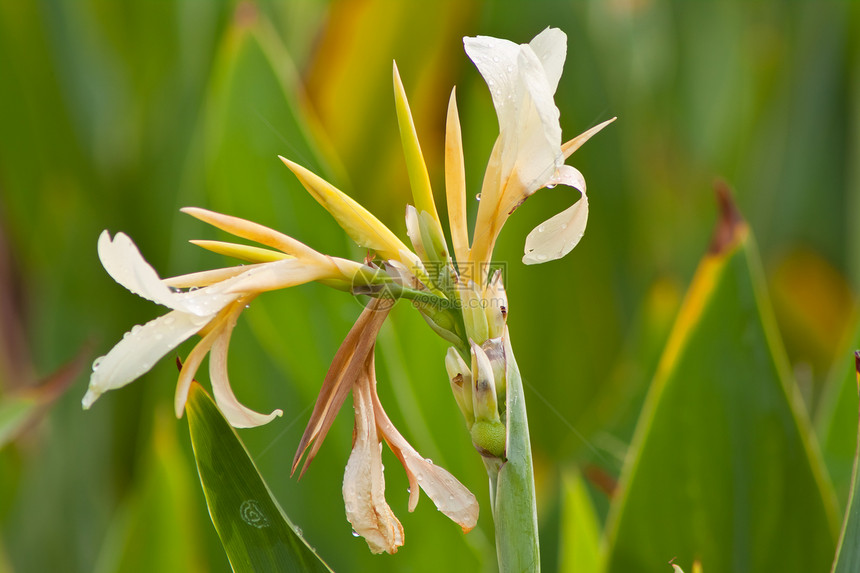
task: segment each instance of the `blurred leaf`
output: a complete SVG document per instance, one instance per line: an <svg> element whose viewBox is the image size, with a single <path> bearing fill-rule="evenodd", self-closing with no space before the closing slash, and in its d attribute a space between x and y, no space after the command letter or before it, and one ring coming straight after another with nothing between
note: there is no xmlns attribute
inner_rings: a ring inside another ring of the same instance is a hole
<svg viewBox="0 0 860 573"><path fill-rule="evenodd" d="M601 526L587 490L584 480L579 472L570 471L563 474L563 505L561 509L560 571L567 573L597 573L602 571L602 559L600 553Z"/></svg>
<svg viewBox="0 0 860 573"><path fill-rule="evenodd" d="M168 408L156 412L152 440L139 467L143 473L127 500L127 504L121 506L108 531L95 572L105 573L188 572L205 572L198 527L205 522L203 516L195 513L200 507L194 501L194 481L188 460L181 450L176 435L177 425Z"/></svg>
<svg viewBox="0 0 860 573"><path fill-rule="evenodd" d="M9 398L0 401L0 449L13 440L17 434L27 426L39 411L40 404L33 396L23 396L25 397Z"/></svg>
<svg viewBox="0 0 860 573"><path fill-rule="evenodd" d="M836 573L854 573L860 569L860 473L858 473L858 463L860 463L860 429L858 429L857 453L855 455L852 484L849 495L847 509L832 571ZM860 351L855 351L855 377L860 390Z"/></svg>
<svg viewBox="0 0 860 573"><path fill-rule="evenodd" d="M729 201L727 191L720 195L723 214L710 251L701 262L666 348L638 426L633 447L624 470L620 496L614 501L607 571L662 571L673 556L683 563L699 559L705 570L806 572L822 570L832 558L836 536L835 509L821 463L809 441L812 434L790 379L763 285L756 249L748 229Z"/></svg>
<svg viewBox="0 0 860 573"><path fill-rule="evenodd" d="M212 520L233 568L238 573L268 571L330 572L331 570L308 545L277 503L235 431L225 420L212 400L199 384L194 383L186 407L195 458Z"/></svg>

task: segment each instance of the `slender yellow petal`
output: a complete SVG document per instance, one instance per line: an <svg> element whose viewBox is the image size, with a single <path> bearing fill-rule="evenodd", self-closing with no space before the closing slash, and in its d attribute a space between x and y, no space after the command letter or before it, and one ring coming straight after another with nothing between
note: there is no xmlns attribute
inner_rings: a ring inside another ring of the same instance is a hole
<svg viewBox="0 0 860 573"><path fill-rule="evenodd" d="M219 213L196 207L185 207L181 211L218 228L234 235L275 248L293 256L311 259L319 259L322 255L304 244L284 234L259 224L236 217Z"/></svg>
<svg viewBox="0 0 860 573"><path fill-rule="evenodd" d="M569 157L580 147L594 135L600 131L605 127L616 120L618 117L614 117L597 125L575 137L562 145L562 150L565 160Z"/></svg>
<svg viewBox="0 0 860 573"><path fill-rule="evenodd" d="M471 248L469 253L470 269L471 276L463 277L482 285L484 281L484 272L494 247L496 239L501 228L498 222L499 216L499 202L502 195L501 176L502 137L498 137L496 141L490 157L483 181Z"/></svg>
<svg viewBox="0 0 860 573"><path fill-rule="evenodd" d="M418 212L427 211L441 228L441 223L436 208L428 173L403 85L395 62L393 69L394 90L396 110L403 149L415 206Z"/></svg>
<svg viewBox="0 0 860 573"><path fill-rule="evenodd" d="M261 263L272 262L291 257L285 253L259 247L228 242L209 240L190 240L191 243L213 252L253 263Z"/></svg>
<svg viewBox="0 0 860 573"><path fill-rule="evenodd" d="M389 229L361 205L326 181L305 168L279 155L281 160L295 175L312 196L333 216L338 223L359 246L374 250L384 258L399 260L409 267L418 263L418 258L411 253L406 245Z"/></svg>
<svg viewBox="0 0 860 573"><path fill-rule="evenodd" d="M258 267L258 265L241 265L237 266L222 268L190 273L164 279L162 282L169 287L178 288L188 288L209 286L225 281Z"/></svg>
<svg viewBox="0 0 860 573"><path fill-rule="evenodd" d="M449 101L446 130L445 173L446 192L449 222L455 257L459 263L464 264L468 261L469 253L469 245L467 221L466 192L466 184L464 158L461 128L456 99L456 89L453 89Z"/></svg>

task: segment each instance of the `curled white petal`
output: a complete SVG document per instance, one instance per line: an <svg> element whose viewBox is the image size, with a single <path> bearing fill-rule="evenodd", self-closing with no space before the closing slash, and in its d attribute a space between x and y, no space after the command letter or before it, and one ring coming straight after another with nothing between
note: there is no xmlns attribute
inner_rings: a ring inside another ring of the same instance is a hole
<svg viewBox="0 0 860 573"><path fill-rule="evenodd" d="M563 70L563 66L566 58L567 38L566 34L558 28L546 28L531 41L529 45L542 63L546 77L553 93L556 91Z"/></svg>
<svg viewBox="0 0 860 573"><path fill-rule="evenodd" d="M133 293L146 299L170 308L202 316L211 316L235 299L235 295L224 294L220 284L190 292L180 293L172 291L165 282L161 280L152 266L145 260L132 240L123 233L117 233L112 240L107 230L99 236L98 247L99 257L105 269L113 279Z"/></svg>
<svg viewBox="0 0 860 573"><path fill-rule="evenodd" d="M215 339L212 345L209 358L211 383L216 403L224 416L233 427L240 428L248 428L263 425L282 415L282 411L277 409L267 415L259 413L244 406L236 398L231 388L228 375L227 360L229 344L233 328L237 317L245 303L240 302L236 311L227 318L228 323L221 327L222 331Z"/></svg>
<svg viewBox="0 0 860 573"><path fill-rule="evenodd" d="M577 188L581 193L581 197L574 205L542 223L528 234L525 244L525 254L522 260L526 264L538 264L551 260L556 260L566 255L578 244L584 233L587 224L588 214L588 199L585 192L586 188L585 181L581 173L573 167L565 165L561 167L556 177L550 181L550 185L561 184Z"/></svg>
<svg viewBox="0 0 860 573"><path fill-rule="evenodd" d="M211 317L202 317L177 311L173 311L141 326L136 326L104 357L96 361L87 392L82 401L84 408L89 408L98 397L106 391L122 387L149 371L153 365L165 355L205 326Z"/></svg>

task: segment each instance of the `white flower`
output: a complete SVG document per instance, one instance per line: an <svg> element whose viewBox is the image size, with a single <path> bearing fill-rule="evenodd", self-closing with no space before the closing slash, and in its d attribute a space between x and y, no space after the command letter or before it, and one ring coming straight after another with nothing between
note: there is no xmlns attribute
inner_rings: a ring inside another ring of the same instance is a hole
<svg viewBox="0 0 860 573"><path fill-rule="evenodd" d="M95 361L88 389L82 401L83 408L89 408L103 392L125 386L150 370L155 363L196 333L203 337L187 358L181 370L175 397L176 416L181 418L192 378L206 354L210 352L210 374L216 402L228 421L235 427L252 427L267 423L281 414L281 409L265 415L249 409L238 402L231 389L227 372L227 351L231 334L239 314L258 293L275 288L283 288L332 276L337 265L325 264L326 259L314 260L287 258L273 262L214 270L162 280L126 234L118 233L112 240L106 230L99 238L98 251L101 262L112 278L135 294L171 309L168 313L141 326L136 326L105 356ZM177 292L176 287L194 287L186 292Z"/></svg>
<svg viewBox="0 0 860 573"><path fill-rule="evenodd" d="M553 98L558 85L566 55L566 35L558 29L548 27L528 44L518 45L507 40L481 36L464 39L465 48L489 87L497 114L500 131L485 175L471 253L471 262L479 264L488 262L498 233L509 215L526 199L538 189L563 184L580 190L582 199L573 207L552 218L534 230L527 240L523 261L529 265L563 257L577 244L584 230L588 212L585 181L578 169L564 165L564 161L572 152L609 122L604 123L563 145L558 111Z"/></svg>

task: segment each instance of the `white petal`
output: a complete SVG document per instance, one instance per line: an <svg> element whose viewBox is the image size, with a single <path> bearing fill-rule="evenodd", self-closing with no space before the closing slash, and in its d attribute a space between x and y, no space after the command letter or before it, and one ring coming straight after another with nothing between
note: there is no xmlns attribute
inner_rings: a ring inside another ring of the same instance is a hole
<svg viewBox="0 0 860 573"><path fill-rule="evenodd" d="M520 85L518 73L518 57L520 50L520 46L510 41L486 36L464 37L464 45L466 53L476 66L488 85L499 120L500 130L515 122L518 99L516 95L520 89Z"/></svg>
<svg viewBox="0 0 860 573"><path fill-rule="evenodd" d="M585 190L585 181L581 173L571 166L562 166L557 177L552 180L550 184L556 183L570 186L579 189L582 195L580 199L574 205L549 219L530 232L526 239L525 246L525 254L522 260L526 264L538 264L563 257L575 247L583 235L586 227L588 215L588 202Z"/></svg>
<svg viewBox="0 0 860 573"><path fill-rule="evenodd" d="M123 233L117 233L112 241L108 232L104 231L98 240L98 253L104 267L113 279L133 293L169 308L203 316L211 316L235 299L236 295L225 295L217 285L196 290L192 292L180 293L173 292L160 278L152 266L147 263L136 246L128 236Z"/></svg>
<svg viewBox="0 0 860 573"><path fill-rule="evenodd" d="M233 322L226 326L221 334L213 343L209 358L211 383L216 403L224 416L233 427L240 428L248 428L263 425L282 415L282 411L277 409L267 415L259 413L244 406L237 400L230 386L227 369L227 357L230 338L235 321L235 315L229 319Z"/></svg>
<svg viewBox="0 0 860 573"><path fill-rule="evenodd" d="M324 278L340 278L337 265L330 265L316 260L312 261L301 259L285 259L275 262L267 263L244 274L214 286L220 286L223 292L234 294L249 293L257 293L296 286Z"/></svg>
<svg viewBox="0 0 860 573"><path fill-rule="evenodd" d="M161 358L206 325L211 317L201 317L177 311L173 311L142 326L136 326L105 356L94 364L94 370L91 376L88 390L82 402L85 409L89 407L103 392L121 387L133 381L148 371Z"/></svg>
<svg viewBox="0 0 860 573"><path fill-rule="evenodd" d="M531 41L529 45L540 60L544 68L547 79L553 93L556 91L562 72L566 56L567 42L567 37L564 32L556 28L546 28Z"/></svg>

